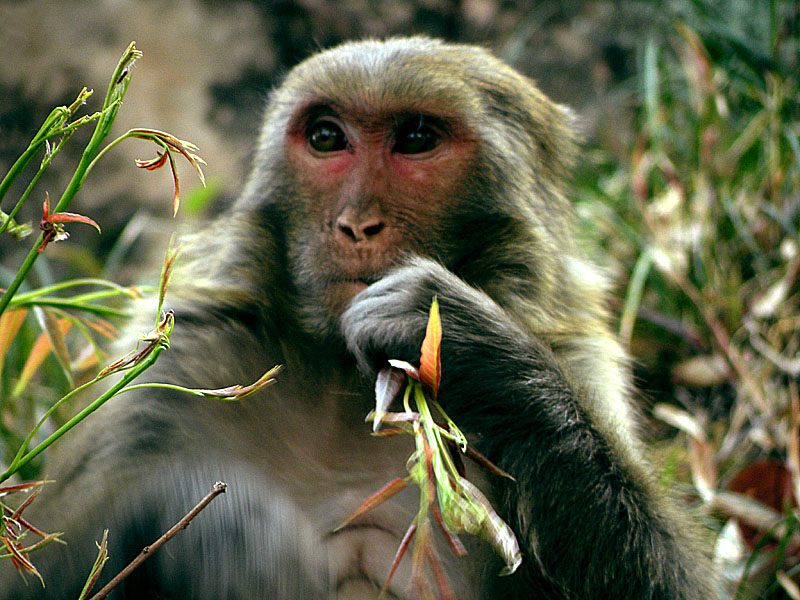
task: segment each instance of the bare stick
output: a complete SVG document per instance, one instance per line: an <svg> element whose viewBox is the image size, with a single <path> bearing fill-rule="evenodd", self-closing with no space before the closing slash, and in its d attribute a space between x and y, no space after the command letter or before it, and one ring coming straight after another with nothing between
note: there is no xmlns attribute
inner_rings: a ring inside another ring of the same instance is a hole
<svg viewBox="0 0 800 600"><path fill-rule="evenodd" d="M226 492L227 483L217 481L214 485L211 491L193 508L179 521L152 544L144 548L138 556L121 571L106 585L89 600L101 600L107 597L110 592L137 567L154 552L178 533L187 527L193 518L201 511L216 497L221 494Z"/></svg>

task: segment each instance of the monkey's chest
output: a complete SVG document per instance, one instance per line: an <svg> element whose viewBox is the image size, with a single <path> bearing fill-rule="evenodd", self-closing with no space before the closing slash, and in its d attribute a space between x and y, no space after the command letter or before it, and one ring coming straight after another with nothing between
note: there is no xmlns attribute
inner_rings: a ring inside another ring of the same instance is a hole
<svg viewBox="0 0 800 600"><path fill-rule="evenodd" d="M346 405L305 402L293 404L293 409L279 408L265 418L276 422L260 423L259 458L268 478L282 487L282 495L295 503L298 516L307 520L300 529L313 531L318 545L327 559L332 587L332 598L352 600L375 600L386 583L401 545L407 543L405 554L397 564L387 589L393 597L411 600L422 596L411 582L422 576L435 590L437 570L445 574L448 585L459 599L467 600L480 597L478 582L489 554L488 546L462 535L468 554L462 558L454 554L433 515L428 516L428 531L417 522L417 531L408 544L405 539L420 510L419 489L412 484L343 526L349 516L390 482L408 475L406 464L415 447L412 436L374 437L364 419L369 409L369 402L358 401L350 394ZM485 488L483 474L468 467L468 479ZM412 558L415 553L422 572L412 577Z"/></svg>
<svg viewBox="0 0 800 600"><path fill-rule="evenodd" d="M402 547L406 547L403 557L396 565L387 589L394 597L408 599L424 597L417 586L425 585L434 590L438 589L437 577L444 577L458 599L479 598L476 575L480 570L480 566L487 557L484 548L470 540L464 539L469 549L468 556L460 557L454 554L433 515L429 514L425 525L421 525L418 516L420 509L418 489L413 484L337 530L337 527L355 510L393 479L404 474L392 472L361 485L333 485L334 493L312 506L312 513L329 560L336 599L375 600L379 591L386 585L398 553ZM405 456L398 465L403 468Z"/></svg>

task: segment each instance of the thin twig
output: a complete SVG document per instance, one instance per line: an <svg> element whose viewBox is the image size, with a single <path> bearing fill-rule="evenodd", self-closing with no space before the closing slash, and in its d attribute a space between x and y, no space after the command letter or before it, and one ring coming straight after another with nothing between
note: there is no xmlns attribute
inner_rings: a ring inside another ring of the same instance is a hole
<svg viewBox="0 0 800 600"><path fill-rule="evenodd" d="M216 497L221 494L226 492L227 483L217 481L214 485L211 491L193 508L179 521L150 546L146 546L136 558L121 571L105 586L89 600L101 600L107 597L110 592L137 567L154 552L178 533L187 527L193 518L201 511Z"/></svg>

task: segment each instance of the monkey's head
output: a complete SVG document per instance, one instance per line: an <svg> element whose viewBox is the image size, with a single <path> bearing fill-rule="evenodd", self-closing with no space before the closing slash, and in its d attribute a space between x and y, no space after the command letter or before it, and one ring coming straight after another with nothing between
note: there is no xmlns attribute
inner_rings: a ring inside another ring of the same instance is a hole
<svg viewBox="0 0 800 600"><path fill-rule="evenodd" d="M489 291L519 287L518 294L549 296L558 277L559 255L570 252L569 209L561 185L575 152L568 112L546 99L533 83L488 53L473 47L446 44L421 37L346 44L314 56L294 68L271 97L249 186L236 209L262 212L280 220L286 248L288 271L305 317L314 329L328 330L353 297L406 256L417 254L436 259L464 279Z"/></svg>

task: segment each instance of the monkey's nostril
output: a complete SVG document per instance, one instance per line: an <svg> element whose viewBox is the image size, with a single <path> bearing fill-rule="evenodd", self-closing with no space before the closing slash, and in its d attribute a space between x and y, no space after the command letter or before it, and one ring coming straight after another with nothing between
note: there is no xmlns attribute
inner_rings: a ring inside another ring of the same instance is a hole
<svg viewBox="0 0 800 600"><path fill-rule="evenodd" d="M384 227L383 223L379 222L375 223L366 224L362 225L362 231L366 237L370 237L376 235L381 232Z"/></svg>
<svg viewBox="0 0 800 600"><path fill-rule="evenodd" d="M366 241L380 233L384 229L384 225L381 221L375 220L370 220L354 223L343 217L339 217L336 222L336 226L340 232L346 236L350 240L355 242Z"/></svg>
<svg viewBox="0 0 800 600"><path fill-rule="evenodd" d="M347 237L354 241L358 241L356 235L353 229L349 224L345 222L340 219L337 223L337 226L340 232L344 234Z"/></svg>

